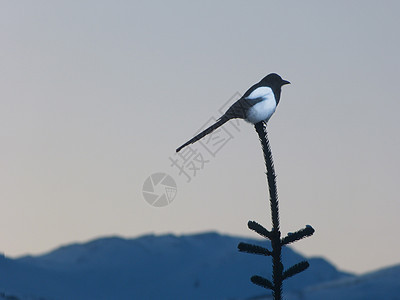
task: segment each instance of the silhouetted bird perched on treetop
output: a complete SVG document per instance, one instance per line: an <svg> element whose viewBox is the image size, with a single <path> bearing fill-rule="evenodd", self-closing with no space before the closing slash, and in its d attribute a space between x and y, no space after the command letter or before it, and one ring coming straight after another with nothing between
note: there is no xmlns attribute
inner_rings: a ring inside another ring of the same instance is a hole
<svg viewBox="0 0 400 300"><path fill-rule="evenodd" d="M280 99L281 91L281 87L286 84L290 84L290 82L282 79L278 74L272 73L265 77L259 82L246 91L246 93L227 110L225 114L220 117L217 122L206 129L175 150L178 152L183 148L197 141L213 131L231 119L237 118L244 119L253 124L263 121L267 122L275 111Z"/></svg>

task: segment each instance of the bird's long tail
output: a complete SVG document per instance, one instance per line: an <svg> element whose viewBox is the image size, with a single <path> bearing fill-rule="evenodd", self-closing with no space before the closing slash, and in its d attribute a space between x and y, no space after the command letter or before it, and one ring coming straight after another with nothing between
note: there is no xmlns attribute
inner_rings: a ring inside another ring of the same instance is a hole
<svg viewBox="0 0 400 300"><path fill-rule="evenodd" d="M175 150L178 152L185 147L189 145L194 143L221 126L228 121L229 121L230 118L225 116L222 116L218 121L203 131Z"/></svg>

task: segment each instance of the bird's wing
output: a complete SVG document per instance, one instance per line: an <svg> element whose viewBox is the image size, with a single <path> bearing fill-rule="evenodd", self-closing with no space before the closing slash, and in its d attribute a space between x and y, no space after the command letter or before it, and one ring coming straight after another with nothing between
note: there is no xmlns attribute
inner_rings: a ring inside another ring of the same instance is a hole
<svg viewBox="0 0 400 300"><path fill-rule="evenodd" d="M231 106L227 111L224 116L228 117L229 119L236 118L246 119L247 117L247 113L250 108L251 107L260 102L264 100L264 98L262 97L252 98L242 97Z"/></svg>

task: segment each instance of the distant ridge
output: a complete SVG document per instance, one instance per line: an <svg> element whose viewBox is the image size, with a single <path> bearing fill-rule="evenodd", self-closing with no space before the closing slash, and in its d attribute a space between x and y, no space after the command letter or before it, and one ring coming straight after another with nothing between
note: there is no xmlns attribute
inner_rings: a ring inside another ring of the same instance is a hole
<svg viewBox="0 0 400 300"><path fill-rule="evenodd" d="M202 233L176 236L172 234L160 235L146 235L130 239L115 237L100 238L88 242L65 245L45 254L36 256L27 256L15 259L0 256L0 296L14 295L20 299L180 299L247 299L268 295L268 291L253 285L248 278L255 274L268 276L272 269L268 259L261 257L238 252L237 245L241 240L266 246L267 242L245 238L219 234L215 232ZM333 265L321 258L312 258L308 260L311 265L310 269L298 276L285 282L284 289L286 293L290 291L295 292L305 287L309 287L335 280L353 277L351 275L337 270ZM302 260L302 256L289 248L285 248L283 252L284 264L291 265Z"/></svg>

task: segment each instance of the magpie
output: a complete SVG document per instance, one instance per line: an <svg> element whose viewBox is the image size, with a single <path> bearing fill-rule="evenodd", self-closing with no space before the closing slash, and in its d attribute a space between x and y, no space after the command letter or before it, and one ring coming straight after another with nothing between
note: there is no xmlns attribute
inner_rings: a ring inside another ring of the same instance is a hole
<svg viewBox="0 0 400 300"><path fill-rule="evenodd" d="M238 100L212 125L175 150L178 152L185 147L196 142L197 141L221 126L228 121L236 118L243 119L248 122L254 124L262 121L267 122L275 111L280 99L282 86L290 83L289 81L282 79L277 73L271 73L249 88L242 97Z"/></svg>

